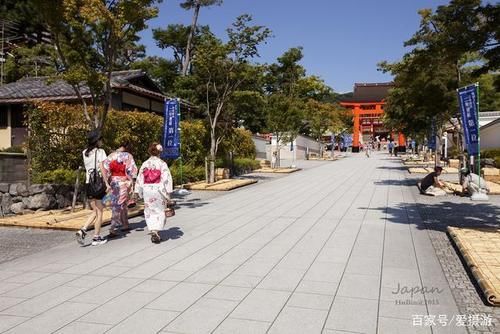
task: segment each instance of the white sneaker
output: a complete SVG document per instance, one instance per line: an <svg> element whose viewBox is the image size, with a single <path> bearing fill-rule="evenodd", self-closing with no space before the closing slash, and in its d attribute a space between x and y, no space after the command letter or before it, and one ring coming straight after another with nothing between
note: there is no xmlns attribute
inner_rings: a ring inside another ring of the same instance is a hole
<svg viewBox="0 0 500 334"><path fill-rule="evenodd" d="M76 231L75 237L76 241L81 245L84 245L84 240L86 236L86 232L82 229L80 229L77 233Z"/></svg>
<svg viewBox="0 0 500 334"><path fill-rule="evenodd" d="M103 238L100 236L94 236L94 238L92 240L92 246L97 246L105 244L107 241L107 239Z"/></svg>

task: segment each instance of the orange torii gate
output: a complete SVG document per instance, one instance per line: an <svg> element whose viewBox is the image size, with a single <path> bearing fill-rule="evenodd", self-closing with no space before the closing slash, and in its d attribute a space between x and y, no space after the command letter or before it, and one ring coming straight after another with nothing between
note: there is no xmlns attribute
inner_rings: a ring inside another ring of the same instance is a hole
<svg viewBox="0 0 500 334"><path fill-rule="evenodd" d="M352 152L360 152L361 141L366 142L374 140L377 135L381 138L394 138L394 133L384 127L382 119L384 112L385 100L389 89L393 87L393 83L355 83L354 90L352 98L342 99L340 105L353 110L353 137ZM398 133L398 151L403 152L406 150L406 138L402 133Z"/></svg>

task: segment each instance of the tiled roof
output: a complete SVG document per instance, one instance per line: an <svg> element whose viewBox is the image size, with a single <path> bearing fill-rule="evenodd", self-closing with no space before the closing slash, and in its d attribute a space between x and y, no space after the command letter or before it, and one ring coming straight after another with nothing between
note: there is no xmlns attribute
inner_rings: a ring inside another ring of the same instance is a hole
<svg viewBox="0 0 500 334"><path fill-rule="evenodd" d="M342 99L341 102L356 102L360 103L365 102L379 102L384 100L387 96L389 90L395 85L391 82L386 83L355 83L354 89L353 96L345 99Z"/></svg>
<svg viewBox="0 0 500 334"><path fill-rule="evenodd" d="M0 87L0 104L13 103L22 103L31 100L41 99L52 101L70 101L78 99L72 86L63 80L57 80L47 77L39 77L37 78L25 78L13 83L6 84ZM130 70L128 71L117 71L112 73L112 87L115 88L127 89L162 99L166 97L162 94L152 90L132 84L129 80L147 76L142 70ZM81 88L81 92L84 98L90 98L90 92L88 87L84 85Z"/></svg>

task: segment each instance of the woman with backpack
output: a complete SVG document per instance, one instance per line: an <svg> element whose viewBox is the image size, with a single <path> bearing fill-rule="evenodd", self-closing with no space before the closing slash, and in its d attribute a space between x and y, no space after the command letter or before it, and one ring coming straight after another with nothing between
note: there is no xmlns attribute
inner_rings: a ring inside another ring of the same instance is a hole
<svg viewBox="0 0 500 334"><path fill-rule="evenodd" d="M107 189L110 194L112 211L111 228L107 239L117 237L121 227L121 231L129 231L128 212L128 204L133 188L133 184L137 174L137 167L130 151L130 142L124 141L117 150L109 155L103 162L103 174Z"/></svg>
<svg viewBox="0 0 500 334"><path fill-rule="evenodd" d="M79 244L83 246L88 227L94 222L94 236L92 240L92 245L95 246L104 244L107 240L100 236L100 232L103 218L103 206L101 201L105 194L105 191L96 191L93 186L93 185L102 181L102 177L101 164L107 157L106 152L101 148L102 144L101 137L98 131L94 130L89 133L87 137L88 145L86 149L82 152L84 164L86 171L86 176L85 189L92 212L84 225L76 234L76 239Z"/></svg>
<svg viewBox="0 0 500 334"><path fill-rule="evenodd" d="M161 238L158 232L164 229L166 221L165 211L167 208L167 203L170 199L170 195L173 190L173 183L170 171L166 162L160 159L160 155L163 150L162 146L158 143L152 143L148 150L150 158L143 163L140 169L135 190L144 201L144 214L148 229L151 235L151 241L154 243L161 243Z"/></svg>

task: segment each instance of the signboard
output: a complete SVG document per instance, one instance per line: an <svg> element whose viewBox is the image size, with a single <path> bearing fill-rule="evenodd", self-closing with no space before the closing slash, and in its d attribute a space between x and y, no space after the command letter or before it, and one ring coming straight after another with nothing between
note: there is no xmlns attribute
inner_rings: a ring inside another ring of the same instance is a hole
<svg viewBox="0 0 500 334"><path fill-rule="evenodd" d="M179 120L180 116L179 101L174 99L172 100L165 101L164 110L164 123L162 143L163 147L163 151L161 155L162 158L173 159L177 159L180 155L180 124Z"/></svg>
<svg viewBox="0 0 500 334"><path fill-rule="evenodd" d="M435 119L433 118L431 122L431 126L428 133L427 144L428 148L435 151L436 149L436 128Z"/></svg>
<svg viewBox="0 0 500 334"><path fill-rule="evenodd" d="M478 94L476 85L471 85L458 89L458 95L465 139L469 155L478 155L479 137L479 132L477 116L478 116Z"/></svg>

